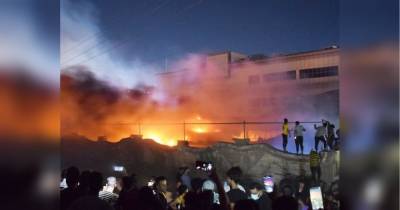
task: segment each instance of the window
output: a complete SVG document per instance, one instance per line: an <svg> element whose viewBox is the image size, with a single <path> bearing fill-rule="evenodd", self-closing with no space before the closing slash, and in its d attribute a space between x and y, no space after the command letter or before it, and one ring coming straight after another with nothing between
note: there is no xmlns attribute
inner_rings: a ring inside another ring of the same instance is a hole
<svg viewBox="0 0 400 210"><path fill-rule="evenodd" d="M258 84L260 82L260 78L259 75L252 75L248 77L248 83L251 85Z"/></svg>
<svg viewBox="0 0 400 210"><path fill-rule="evenodd" d="M266 82L276 81L287 80L295 80L296 78L296 71L294 70L290 71L274 73L264 74L263 77L263 81Z"/></svg>
<svg viewBox="0 0 400 210"><path fill-rule="evenodd" d="M300 70L300 79L313 78L326 77L333 76L337 76L338 74L338 66L328 66L330 67L325 67L308 69L304 69Z"/></svg>

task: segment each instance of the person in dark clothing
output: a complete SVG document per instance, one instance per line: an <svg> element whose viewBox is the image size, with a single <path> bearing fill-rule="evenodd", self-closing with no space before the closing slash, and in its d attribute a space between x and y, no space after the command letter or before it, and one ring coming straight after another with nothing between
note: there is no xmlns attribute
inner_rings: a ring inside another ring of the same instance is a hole
<svg viewBox="0 0 400 210"><path fill-rule="evenodd" d="M185 197L185 210L210 210L212 209L214 204L213 201L213 195L212 191L207 190L202 192L196 193L192 192L187 194Z"/></svg>
<svg viewBox="0 0 400 210"><path fill-rule="evenodd" d="M91 172L90 175L89 189L87 195L81 197L72 203L68 209L71 210L88 210L92 209L101 210L113 210L113 208L105 201L99 198L99 193L102 188L103 184L103 177L101 173L97 172Z"/></svg>
<svg viewBox="0 0 400 210"><path fill-rule="evenodd" d="M78 184L79 180L79 169L75 167L71 167L67 169L66 174L66 178L67 188L61 191L60 194L60 209L63 210L67 209L75 200L79 198Z"/></svg>
<svg viewBox="0 0 400 210"><path fill-rule="evenodd" d="M318 151L318 146L320 141L324 142L323 143L324 149L325 151L327 147L326 139L327 135L326 128L328 124L326 121L323 121L322 125L318 126L315 123L314 125L315 131L316 129L315 138L315 144L314 146L316 151Z"/></svg>
<svg viewBox="0 0 400 210"><path fill-rule="evenodd" d="M292 190L290 186L287 186L283 187L283 195L277 198L273 204L273 206L272 206L274 210L298 210L298 203L296 199L292 196Z"/></svg>
<svg viewBox="0 0 400 210"><path fill-rule="evenodd" d="M138 193L137 206L138 207L134 209L143 210L165 210L165 207L156 196L156 193L154 189L148 186L145 186L140 189Z"/></svg>
<svg viewBox="0 0 400 210"><path fill-rule="evenodd" d="M334 150L335 138L335 125L329 122L327 122L327 143L329 147L330 150Z"/></svg>
<svg viewBox="0 0 400 210"><path fill-rule="evenodd" d="M116 206L117 209L124 210L135 209L137 201L138 191L136 187L136 182L133 176L124 176L122 179L122 188L117 201Z"/></svg>
<svg viewBox="0 0 400 210"><path fill-rule="evenodd" d="M264 192L264 187L260 184L255 182L251 184L249 188L251 195L250 195L253 200L258 204L259 210L271 210L272 203L269 197L265 191Z"/></svg>
<svg viewBox="0 0 400 210"><path fill-rule="evenodd" d="M156 178L154 186L155 194L156 197L158 198L164 209L169 209L168 203L167 200L167 181L166 177L162 176L160 176Z"/></svg>
<svg viewBox="0 0 400 210"><path fill-rule="evenodd" d="M79 182L78 191L80 197L86 195L87 195L88 191L89 191L90 175L90 171L83 171L80 176L79 178Z"/></svg>
<svg viewBox="0 0 400 210"><path fill-rule="evenodd" d="M191 184L192 188L191 191L194 192L198 193L201 192L201 189L203 185L203 182L204 180L200 178L194 178L191 180Z"/></svg>
<svg viewBox="0 0 400 210"><path fill-rule="evenodd" d="M309 197L309 193L307 188L306 187L305 183L302 181L300 181L298 185L298 188L296 192L295 191L295 196L298 200L302 200L304 204L305 203L306 203L307 198Z"/></svg>
<svg viewBox="0 0 400 210"><path fill-rule="evenodd" d="M245 199L247 200L241 200L237 202L234 208L234 210L262 210L258 207L260 206L255 201L250 199Z"/></svg>
<svg viewBox="0 0 400 210"><path fill-rule="evenodd" d="M227 194L230 204L231 208L233 208L236 202L240 200L244 200L247 199L247 194L238 188L238 184L242 176L242 169L241 171L240 167L232 167L232 168L228 170L226 174L227 178L227 182L230 188L229 192Z"/></svg>

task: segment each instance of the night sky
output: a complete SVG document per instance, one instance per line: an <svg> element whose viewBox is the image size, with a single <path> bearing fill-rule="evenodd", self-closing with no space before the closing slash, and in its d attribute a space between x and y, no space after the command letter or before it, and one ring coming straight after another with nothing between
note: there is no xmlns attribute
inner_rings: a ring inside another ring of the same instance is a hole
<svg viewBox="0 0 400 210"><path fill-rule="evenodd" d="M101 32L97 36L105 37L110 42L123 42L123 46L113 50L117 58L129 60L135 57L147 62L163 63L165 58L172 60L179 58L189 53L217 52L230 50L250 54L262 53L267 55L287 53L311 50L323 48L339 43L339 3L335 0L313 0L301 1L285 0L255 1L233 0L148 0L144 1L72 0L72 7L68 11L75 12L90 3L95 9L94 13L98 18L96 22Z"/></svg>

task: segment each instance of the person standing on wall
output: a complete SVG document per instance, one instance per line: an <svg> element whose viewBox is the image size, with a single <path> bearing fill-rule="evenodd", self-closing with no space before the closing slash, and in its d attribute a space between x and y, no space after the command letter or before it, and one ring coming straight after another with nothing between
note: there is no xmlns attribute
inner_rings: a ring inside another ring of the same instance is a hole
<svg viewBox="0 0 400 210"><path fill-rule="evenodd" d="M283 145L283 149L286 153L287 151L287 149L288 135L291 135L289 134L288 119L286 118L285 117L284 122L282 126L282 135Z"/></svg>
<svg viewBox="0 0 400 210"><path fill-rule="evenodd" d="M318 153L318 146L320 141L322 141L324 146L324 150L326 150L327 144L326 140L327 134L326 136L327 130L327 124L328 124L324 119L322 122L322 125L318 126L314 124L314 128L316 129L315 138L315 149Z"/></svg>
<svg viewBox="0 0 400 210"><path fill-rule="evenodd" d="M295 123L294 134L294 138L296 146L296 154L299 154L299 146L301 150L301 155L303 155L303 148L304 150L303 143L303 132L307 130L301 125L300 125L299 121L296 121Z"/></svg>
<svg viewBox="0 0 400 210"><path fill-rule="evenodd" d="M328 126L327 124L327 143L329 147L330 150L334 150L335 136L335 125L330 122L327 122Z"/></svg>

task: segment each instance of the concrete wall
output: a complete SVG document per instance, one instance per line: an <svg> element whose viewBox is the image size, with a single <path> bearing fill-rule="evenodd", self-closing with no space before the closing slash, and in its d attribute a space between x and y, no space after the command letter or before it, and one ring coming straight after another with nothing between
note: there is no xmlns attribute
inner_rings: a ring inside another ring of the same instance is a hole
<svg viewBox="0 0 400 210"><path fill-rule="evenodd" d="M127 169L128 173L136 173L141 184L146 183L149 177L163 175L168 177L173 183L177 171L180 166L188 166L193 169L195 160L205 160L212 161L216 167L221 179L225 178L224 174L231 166L240 166L248 179L260 179L266 175L272 175L276 181L281 180L285 174L289 173L296 176L304 173L309 176L309 171L308 156L297 156L293 154L284 153L266 144L239 145L224 143L216 144L211 147L202 149L186 147L170 147L158 144L150 140L136 140L126 139L118 143L98 142L82 139L63 138L61 150L62 152L62 169L71 166L76 166L83 170L91 169L100 171L107 176L113 174L112 169L112 165L122 165ZM334 153L327 153L322 164L322 178L325 182L329 183L338 172L338 163ZM194 176L206 176L198 171L192 169L191 174Z"/></svg>

